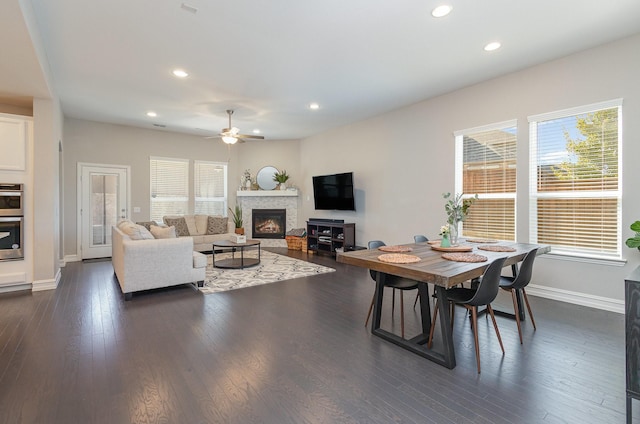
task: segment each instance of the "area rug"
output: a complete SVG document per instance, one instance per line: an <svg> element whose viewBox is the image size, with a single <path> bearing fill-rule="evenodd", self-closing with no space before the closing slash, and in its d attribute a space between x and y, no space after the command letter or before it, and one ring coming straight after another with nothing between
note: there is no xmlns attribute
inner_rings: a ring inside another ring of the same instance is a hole
<svg viewBox="0 0 640 424"><path fill-rule="evenodd" d="M225 269L213 268L211 255L207 255L208 262L204 287L200 289L204 294L209 294L254 286L302 277L331 272L335 271L335 269L284 256L263 250L261 254L261 260L259 265L242 269ZM216 254L216 261L231 257L231 253ZM249 255L254 256L252 251Z"/></svg>

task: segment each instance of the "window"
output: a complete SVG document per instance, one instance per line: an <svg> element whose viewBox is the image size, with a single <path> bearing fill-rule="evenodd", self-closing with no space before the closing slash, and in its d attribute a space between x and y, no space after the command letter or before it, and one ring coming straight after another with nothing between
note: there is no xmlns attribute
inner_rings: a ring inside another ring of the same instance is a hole
<svg viewBox="0 0 640 424"><path fill-rule="evenodd" d="M620 156L621 142L621 99L609 102L530 117L530 210L530 241L552 245L554 252L577 256L613 259L621 259L620 227L621 193Z"/></svg>
<svg viewBox="0 0 640 424"><path fill-rule="evenodd" d="M469 214L463 224L463 236L507 240L515 240L516 167L516 149L517 125L515 120L473 129L455 132L456 148L456 193L464 193L464 197L471 197L478 193L478 199L469 210Z"/></svg>
<svg viewBox="0 0 640 424"><path fill-rule="evenodd" d="M151 206L150 219L161 223L164 215L182 215L188 213L189 195L189 161L185 159L176 159L152 157L150 160L150 178Z"/></svg>
<svg viewBox="0 0 640 424"><path fill-rule="evenodd" d="M226 163L211 162L203 161L195 161L194 166L195 214L218 215L226 216L227 206L227 167Z"/></svg>

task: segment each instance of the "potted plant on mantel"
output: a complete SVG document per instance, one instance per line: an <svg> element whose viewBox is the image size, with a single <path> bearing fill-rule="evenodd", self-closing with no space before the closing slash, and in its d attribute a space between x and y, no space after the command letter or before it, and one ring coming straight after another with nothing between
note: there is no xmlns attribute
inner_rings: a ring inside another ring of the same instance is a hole
<svg viewBox="0 0 640 424"><path fill-rule="evenodd" d="M632 237L626 240L626 245L630 248L638 248L639 251L640 249L640 221L635 221L632 225L631 223L630 229L635 232L635 237Z"/></svg>
<svg viewBox="0 0 640 424"><path fill-rule="evenodd" d="M229 210L233 216L233 220L235 225L235 233L240 235L244 235L243 221L242 214L242 210L240 206L236 204L235 208L235 212L230 207Z"/></svg>
<svg viewBox="0 0 640 424"><path fill-rule="evenodd" d="M285 190L286 188L286 182L290 177L287 173L286 169L281 171L279 171L274 174L273 180L279 183L279 189L281 190Z"/></svg>

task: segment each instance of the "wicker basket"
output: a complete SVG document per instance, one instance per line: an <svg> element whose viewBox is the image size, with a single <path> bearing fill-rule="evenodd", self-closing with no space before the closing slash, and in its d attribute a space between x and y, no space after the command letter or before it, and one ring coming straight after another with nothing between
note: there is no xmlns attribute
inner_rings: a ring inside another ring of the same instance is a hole
<svg viewBox="0 0 640 424"><path fill-rule="evenodd" d="M307 238L306 236L301 238L301 250L303 253L307 253L308 249L307 242Z"/></svg>
<svg viewBox="0 0 640 424"><path fill-rule="evenodd" d="M303 239L306 243L306 238L294 236L286 236L285 238L287 243L288 249L291 250L300 250L302 249L302 245Z"/></svg>

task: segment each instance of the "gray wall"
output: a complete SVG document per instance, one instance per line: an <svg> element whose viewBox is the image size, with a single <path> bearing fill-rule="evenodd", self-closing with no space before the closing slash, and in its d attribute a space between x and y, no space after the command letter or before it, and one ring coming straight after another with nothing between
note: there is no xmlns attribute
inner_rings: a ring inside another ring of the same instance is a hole
<svg viewBox="0 0 640 424"><path fill-rule="evenodd" d="M368 120L303 140L300 155L304 171L305 191L311 190L310 176L319 173L354 171L357 209L355 213L321 213L314 211L312 200L303 202L302 216L328 216L356 222L358 244L365 245L369 239L382 239L389 243L409 242L417 232L436 238L440 226L446 219L441 193L454 190L454 131L514 119L518 122L518 164L517 237L519 241L528 241L528 158L529 140L527 116L623 97L623 168L622 241L632 235L628 227L634 221L640 219L640 193L637 189L640 173L637 160L640 155L640 83L640 35L589 50L450 93ZM577 262L546 256L539 259L534 279L539 291L548 296L570 301L580 296L580 303L600 302L619 309L622 302L624 277L640 264L640 252L623 247L623 255L629 262L624 266Z"/></svg>
<svg viewBox="0 0 640 424"><path fill-rule="evenodd" d="M131 219L135 221L145 221L149 219L150 205L149 176L149 157L154 156L200 160L228 162L229 194L229 205L233 207L242 172L249 167L253 175L263 166L270 165L286 169L293 177L291 181L295 183L298 172L299 153L297 141L252 141L234 145L229 148L219 140L196 136L74 119L65 119L64 129L64 256L71 256L79 254L77 246L77 163L82 162L87 163L131 166ZM133 206L140 207L140 213L133 213Z"/></svg>

